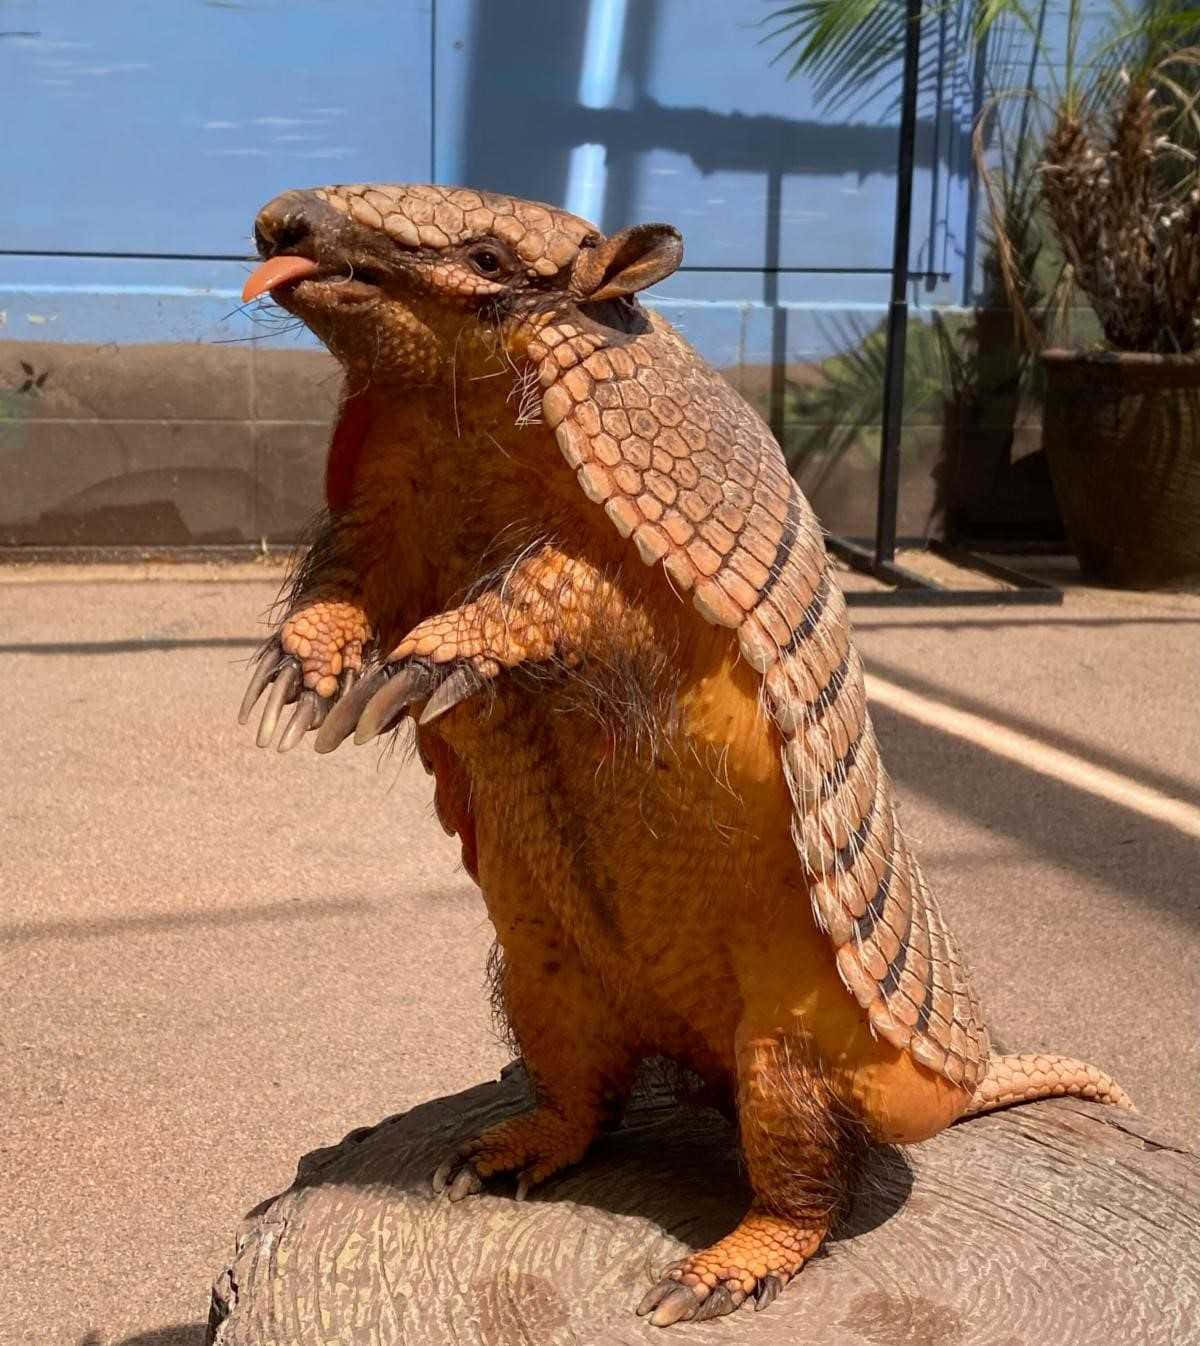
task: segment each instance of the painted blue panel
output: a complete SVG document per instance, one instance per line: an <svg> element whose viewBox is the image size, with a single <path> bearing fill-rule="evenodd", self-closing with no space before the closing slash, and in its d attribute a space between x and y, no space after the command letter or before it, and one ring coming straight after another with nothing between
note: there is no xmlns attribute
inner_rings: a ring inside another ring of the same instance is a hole
<svg viewBox="0 0 1200 1346"><path fill-rule="evenodd" d="M220 255L246 253L255 208L284 187L371 178L425 180L431 172L431 0L22 0L6 0L5 30L29 34L0 41L0 119L6 138L4 249Z"/></svg>
<svg viewBox="0 0 1200 1346"><path fill-rule="evenodd" d="M774 276L759 272L747 274L739 271L685 271L675 273L648 293L651 300L665 302L701 302L770 305L776 302L794 305L820 305L828 303L841 307L887 304L890 277L876 273L795 272Z"/></svg>
<svg viewBox="0 0 1200 1346"><path fill-rule="evenodd" d="M885 268L890 265L897 131L888 97L856 110L856 122L842 125L842 114L818 111L808 81L787 79L784 63L773 65L757 19L768 11L719 0L508 0L439 0L436 44L439 177L569 205L609 230L643 219L670 219L685 230L688 265L728 267ZM947 90L940 119L928 108L919 132L915 258L946 270L946 178L962 179L964 164L945 121L953 101Z"/></svg>
<svg viewBox="0 0 1200 1346"><path fill-rule="evenodd" d="M0 113L6 129L6 189L0 248L216 256L245 252L254 209L282 186L357 179L461 181L578 206L608 229L655 216L677 222L687 234L687 269L658 292L664 304L715 303L739 314L768 315L773 306L836 312L883 301L890 255L896 129L888 100L856 109L854 125L816 109L809 86L772 64L758 24L768 0L409 0L3 0L6 37L0 44ZM118 259L76 270L64 258L0 257L0 337L133 341L228 339L254 330L232 311L241 270ZM951 278L913 287L913 300L925 306L959 299L970 234L966 165L973 90L961 82L931 99L920 124L912 264ZM956 34L938 19L926 39L955 51ZM1062 15L1053 14L1047 36L1061 46ZM773 266L811 268L812 274L773 274Z"/></svg>
<svg viewBox="0 0 1200 1346"><path fill-rule="evenodd" d="M256 339L269 346L313 345L316 340L286 315L260 304L242 306L240 294L250 263L96 258L0 257L0 340L98 343L201 342Z"/></svg>

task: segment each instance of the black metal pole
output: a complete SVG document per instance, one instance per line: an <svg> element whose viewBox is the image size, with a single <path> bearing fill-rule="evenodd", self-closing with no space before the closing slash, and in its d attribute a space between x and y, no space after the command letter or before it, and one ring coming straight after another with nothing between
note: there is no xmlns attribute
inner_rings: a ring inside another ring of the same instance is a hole
<svg viewBox="0 0 1200 1346"><path fill-rule="evenodd" d="M877 565L893 562L896 548L900 457L908 304L909 260L921 25L921 0L906 0L906 25L898 160L891 290L887 324L881 446L874 559Z"/></svg>

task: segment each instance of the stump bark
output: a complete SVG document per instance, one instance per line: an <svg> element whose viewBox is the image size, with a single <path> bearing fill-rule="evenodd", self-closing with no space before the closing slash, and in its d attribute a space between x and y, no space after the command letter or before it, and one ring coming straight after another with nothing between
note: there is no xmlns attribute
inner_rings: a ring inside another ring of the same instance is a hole
<svg viewBox="0 0 1200 1346"><path fill-rule="evenodd" d="M665 1341L862 1346L1017 1346L1109 1342L1132 1346L1200 1344L1200 1157L1136 1114L1065 1099L1029 1105L965 1122L916 1148L874 1152L851 1209L836 1238L767 1311L661 1330L634 1317L633 1307L666 1263L730 1230L749 1201L732 1129L716 1112L677 1104L661 1087L640 1090L620 1128L599 1141L584 1163L518 1204L504 1188L454 1204L431 1195L429 1181L436 1164L460 1141L527 1104L525 1075L511 1066L500 1079L395 1116L302 1159L293 1186L250 1211L237 1238L235 1259L214 1285L209 1346L439 1346L450 1343L484 1346L618 1346Z"/></svg>

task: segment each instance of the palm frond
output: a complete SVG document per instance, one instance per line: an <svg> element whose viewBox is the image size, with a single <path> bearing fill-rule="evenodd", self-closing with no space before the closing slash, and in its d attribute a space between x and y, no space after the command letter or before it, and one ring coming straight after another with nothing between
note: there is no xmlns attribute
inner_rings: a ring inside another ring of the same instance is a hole
<svg viewBox="0 0 1200 1346"><path fill-rule="evenodd" d="M788 60L788 78L804 73L812 78L815 96L824 108L856 115L864 106L893 90L898 103L901 80L900 55L904 48L907 13L904 0L794 0L769 14L763 24L771 28L760 41L777 48L771 63ZM925 6L921 22L928 31L918 75L919 89L925 94L947 79L947 63L939 42L933 40L935 25L962 12L963 0Z"/></svg>

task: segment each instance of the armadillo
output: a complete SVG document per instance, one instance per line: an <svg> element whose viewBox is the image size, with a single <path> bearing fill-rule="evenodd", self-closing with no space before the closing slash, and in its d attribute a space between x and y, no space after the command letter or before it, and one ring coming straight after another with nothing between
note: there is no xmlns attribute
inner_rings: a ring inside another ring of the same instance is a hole
<svg viewBox="0 0 1200 1346"><path fill-rule="evenodd" d="M435 781L435 810L481 890L497 937L497 992L532 1084L531 1107L445 1157L433 1189L459 1201L499 1174L516 1177L518 1196L580 1158L618 1113L643 1058L671 1057L731 1100L754 1202L730 1234L665 1269L636 1308L658 1326L768 1304L818 1250L845 1202L868 1144L919 1142L970 1113L1061 1093L1128 1105L1124 1091L1099 1069L1059 1056L995 1056L963 958L905 836L865 699L863 666L818 522L763 420L638 294L678 269L683 240L669 224L643 224L605 236L589 222L549 206L481 191L424 185L351 185L283 193L259 212L254 233L263 262L245 286L303 320L343 365L345 384L327 463L325 513L293 576L285 617L257 660L241 711L244 723L267 690L257 742L287 750L314 732L317 752L371 740L413 720L418 754Z"/></svg>

